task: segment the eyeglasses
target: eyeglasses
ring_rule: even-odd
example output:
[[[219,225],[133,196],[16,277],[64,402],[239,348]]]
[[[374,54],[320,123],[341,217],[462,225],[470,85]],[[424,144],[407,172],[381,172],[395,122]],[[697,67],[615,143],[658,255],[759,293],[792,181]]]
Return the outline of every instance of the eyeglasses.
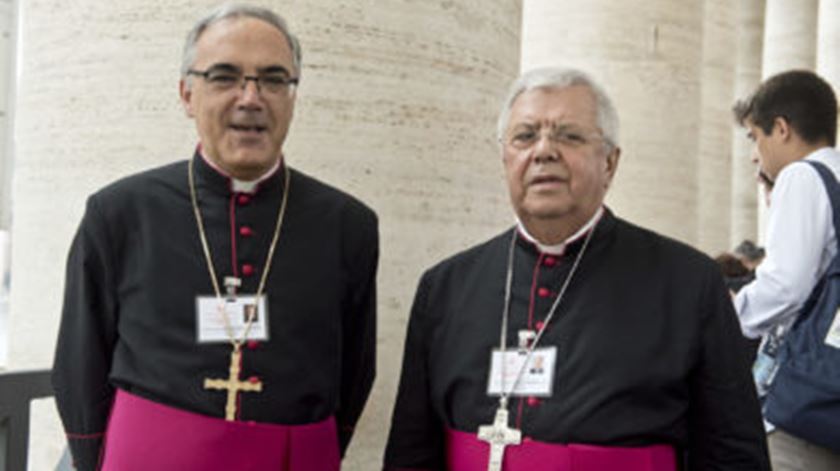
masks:
[[[569,126],[554,126],[547,129],[546,133],[549,141],[554,144],[567,148],[572,149],[584,148],[596,142],[601,141],[608,145],[611,145],[610,141],[604,136],[597,132],[588,131]],[[504,143],[518,150],[525,150],[530,148],[536,144],[541,138],[543,133],[540,127],[534,126],[524,125],[515,127],[506,137]]]
[[[284,69],[262,71],[256,75],[246,75],[240,70],[233,67],[221,66],[214,66],[203,71],[193,69],[187,70],[187,75],[202,77],[213,92],[223,93],[237,88],[244,90],[249,80],[254,82],[258,93],[269,95],[278,95],[288,90],[299,83],[299,78],[289,77]]]

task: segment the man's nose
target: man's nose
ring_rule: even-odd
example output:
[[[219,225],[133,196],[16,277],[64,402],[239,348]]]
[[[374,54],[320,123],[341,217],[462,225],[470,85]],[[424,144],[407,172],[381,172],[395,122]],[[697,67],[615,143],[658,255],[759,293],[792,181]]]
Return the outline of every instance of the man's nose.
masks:
[[[258,80],[256,77],[245,76],[243,79],[240,92],[240,103],[259,103],[261,99],[261,93]]]
[[[533,151],[533,158],[536,163],[544,163],[554,161],[559,159],[559,146],[555,145],[551,138],[550,133],[542,131],[534,144]]]
[[[751,162],[754,164],[758,164],[759,162],[759,154],[757,148],[754,147],[751,152],[750,157]]]

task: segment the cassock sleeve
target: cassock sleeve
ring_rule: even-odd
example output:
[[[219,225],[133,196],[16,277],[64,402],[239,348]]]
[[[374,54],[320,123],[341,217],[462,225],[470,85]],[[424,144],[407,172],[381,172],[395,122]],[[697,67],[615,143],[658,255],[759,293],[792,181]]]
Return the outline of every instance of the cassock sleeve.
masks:
[[[742,336],[732,302],[719,274],[709,268],[705,277],[705,285],[700,302],[704,305],[702,321],[698,363],[691,374],[690,385],[688,459],[690,471],[735,471],[770,470],[765,434],[753,381],[743,352],[746,339]]]
[[[405,345],[399,388],[384,458],[384,471],[445,471],[445,459],[444,426],[437,418],[431,400],[428,345],[427,340],[432,327],[428,321],[427,303],[429,287],[429,273],[422,278],[416,293],[411,311]]]
[[[360,206],[351,206],[344,216],[342,229],[344,236],[345,244],[343,248],[345,269],[350,281],[342,322],[342,344],[341,353],[342,375],[339,407],[336,416],[341,456],[343,457],[353,435],[355,427],[369,395],[375,377],[376,355],[376,278],[379,249],[377,219],[374,213],[365,207]]]
[[[114,346],[116,341],[116,309],[113,266],[106,228],[94,196],[88,200],[85,214],[71,247],[67,264],[63,309],[52,376],[56,400],[76,469],[83,471],[92,471],[98,468],[102,442],[112,402],[114,391],[108,380]]]

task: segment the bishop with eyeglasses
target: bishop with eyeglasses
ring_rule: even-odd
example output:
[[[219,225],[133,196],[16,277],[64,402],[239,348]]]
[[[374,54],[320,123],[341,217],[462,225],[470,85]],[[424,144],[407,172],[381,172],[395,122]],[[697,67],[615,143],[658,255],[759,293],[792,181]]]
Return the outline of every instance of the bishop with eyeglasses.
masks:
[[[618,116],[607,93],[585,73],[572,69],[545,68],[527,72],[514,82],[498,121],[499,144],[516,224],[490,239],[432,266],[421,278],[410,314],[401,379],[384,461],[384,471],[740,471],[769,469],[764,432],[750,371],[740,354],[743,341],[729,295],[714,262],[694,249],[623,220],[603,203],[619,162]]]
[[[187,36],[179,89],[186,114],[195,120],[200,143],[191,159],[123,178],[91,196],[68,258],[64,305],[53,374],[56,399],[76,469],[87,471],[179,470],[228,471],[234,470],[337,471],[373,384],[375,364],[375,283],[378,255],[377,218],[373,211],[356,199],[292,168],[281,151],[293,113],[300,68],[300,47],[281,17],[265,8],[225,4],[202,18]]]

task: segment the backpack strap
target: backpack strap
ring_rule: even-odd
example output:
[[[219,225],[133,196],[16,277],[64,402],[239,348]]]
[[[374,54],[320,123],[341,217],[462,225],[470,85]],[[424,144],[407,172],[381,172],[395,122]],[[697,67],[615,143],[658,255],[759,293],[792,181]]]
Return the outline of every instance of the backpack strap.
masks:
[[[833,222],[838,245],[838,254],[840,254],[840,186],[833,172],[824,164],[820,162],[805,160],[804,162],[808,163],[817,171],[823,182],[831,204],[833,216]]]

